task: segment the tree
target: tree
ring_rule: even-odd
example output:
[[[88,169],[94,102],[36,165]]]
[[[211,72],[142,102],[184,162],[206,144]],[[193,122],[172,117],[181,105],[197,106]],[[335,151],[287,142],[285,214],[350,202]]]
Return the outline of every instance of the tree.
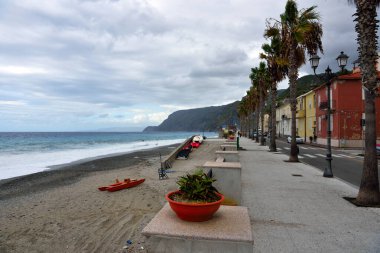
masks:
[[[249,113],[249,105],[248,96],[244,96],[246,97],[243,97],[238,106],[238,110],[237,111],[240,122],[240,129],[243,135],[246,136],[247,131],[248,133],[247,129],[249,129],[249,121],[247,120]]]
[[[323,51],[321,39],[323,33],[321,24],[319,22],[319,14],[315,11],[316,6],[305,9],[298,10],[296,2],[293,0],[288,0],[285,7],[285,12],[281,16],[281,22],[277,25],[281,27],[281,34],[283,46],[288,60],[288,74],[290,90],[290,99],[292,119],[291,122],[291,146],[289,162],[298,162],[298,156],[296,140],[296,105],[297,107],[296,95],[298,72],[299,67],[305,63],[305,51],[307,51],[309,55],[315,54],[319,48],[322,53]]]
[[[271,131],[270,135],[271,135],[269,148],[271,152],[277,151],[276,144],[276,110],[277,88],[277,83],[284,79],[287,69],[286,61],[283,54],[282,47],[280,29],[276,26],[279,24],[271,24],[268,20],[267,27],[264,34],[265,38],[270,39],[270,44],[265,43],[261,46],[264,52],[260,54],[260,58],[266,59],[269,73],[270,73],[270,78],[271,86],[270,90],[271,98],[271,110],[270,114],[271,120]]]
[[[360,65],[363,85],[366,87],[365,98],[365,118],[366,122],[365,135],[365,152],[361,182],[358,195],[355,201],[360,205],[374,205],[380,203],[380,198],[378,174],[378,166],[376,152],[376,141],[377,137],[376,130],[376,122],[375,99],[377,91],[377,75],[376,71],[377,49],[377,29],[378,27],[376,17],[377,16],[376,9],[380,4],[380,0],[349,0],[350,3],[354,2],[356,6],[356,13],[354,14],[356,23],[355,29],[358,35],[357,39]]]
[[[253,129],[254,128],[256,134],[255,138],[255,142],[259,143],[259,131],[258,133],[259,127],[259,122],[260,110],[261,100],[260,95],[261,93],[259,89],[258,80],[258,69],[256,66],[255,68],[251,68],[251,73],[249,76],[252,85],[250,90],[252,98],[255,102],[255,111],[254,115],[255,115],[254,125]]]
[[[269,81],[269,75],[268,70],[264,62],[260,62],[259,67],[253,68],[251,69],[251,73],[249,77],[250,77],[253,87],[256,88],[258,99],[256,114],[256,126],[257,124],[256,131],[256,142],[259,142],[258,135],[259,116],[260,116],[261,128],[260,145],[264,145],[264,137],[263,133],[264,129],[264,108],[265,100],[267,96],[267,93]]]

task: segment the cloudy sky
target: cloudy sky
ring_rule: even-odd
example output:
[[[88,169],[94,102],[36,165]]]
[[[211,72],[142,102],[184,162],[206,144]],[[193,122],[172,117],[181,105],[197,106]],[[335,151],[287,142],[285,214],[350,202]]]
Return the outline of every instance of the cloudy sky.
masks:
[[[0,131],[76,131],[118,128],[140,129],[149,125],[157,125],[173,111],[206,106],[226,104],[241,99],[250,85],[248,77],[251,67],[258,66],[266,19],[270,17],[277,18],[284,11],[285,0],[127,0],[16,0],[1,0],[0,8]],[[329,65],[334,70],[338,69],[335,59],[341,50],[350,56],[349,63],[357,58],[354,24],[352,15],[356,9],[345,0],[298,0],[299,8],[317,5],[324,31],[323,44],[325,51],[320,64],[320,72]],[[301,76],[312,72],[308,63],[299,70]],[[287,88],[289,84],[285,81],[280,84],[280,88]]]

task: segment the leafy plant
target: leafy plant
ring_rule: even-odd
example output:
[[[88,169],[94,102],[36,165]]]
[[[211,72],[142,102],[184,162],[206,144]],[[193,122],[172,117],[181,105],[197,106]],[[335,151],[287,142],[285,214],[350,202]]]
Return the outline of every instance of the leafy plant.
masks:
[[[192,174],[188,174],[184,176],[180,177],[177,183],[179,185],[179,189],[182,194],[175,196],[175,201],[188,202],[213,202],[219,200],[220,198],[216,193],[218,192],[216,188],[211,184],[216,181],[216,180],[207,176],[202,170],[198,170]]]

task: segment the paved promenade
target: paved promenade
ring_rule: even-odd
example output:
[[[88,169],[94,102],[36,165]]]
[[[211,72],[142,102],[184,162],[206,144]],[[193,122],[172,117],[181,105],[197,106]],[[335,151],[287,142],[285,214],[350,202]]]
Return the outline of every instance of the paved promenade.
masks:
[[[357,193],[356,189],[337,179],[324,178],[319,170],[305,164],[283,162],[289,158],[282,154],[268,152],[268,146],[260,146],[256,143],[246,138],[241,138],[240,145],[247,150],[238,152],[242,166],[242,205],[249,208],[254,239],[254,252],[356,252],[380,252],[380,209],[370,208],[359,208],[346,201],[342,197],[355,197]]]

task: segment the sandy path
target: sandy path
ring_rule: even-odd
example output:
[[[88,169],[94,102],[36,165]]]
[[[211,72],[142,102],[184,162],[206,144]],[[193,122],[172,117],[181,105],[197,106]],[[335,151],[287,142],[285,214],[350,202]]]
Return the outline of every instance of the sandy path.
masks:
[[[164,196],[168,191],[176,189],[175,179],[186,172],[202,165],[205,161],[214,159],[214,152],[217,148],[219,142],[210,139],[204,143],[199,150],[192,152],[188,160],[177,160],[173,166],[174,173],[170,173],[168,180],[158,180],[157,169],[159,165],[159,157],[154,157],[145,159],[130,167],[105,171],[91,172],[71,184],[54,187],[48,187],[44,190],[0,200],[0,252],[146,252],[139,247],[145,247],[145,238],[139,233],[161,208],[165,202]],[[117,179],[129,178],[146,178],[145,182],[137,187],[112,193],[98,191],[97,186],[112,183]],[[132,240],[133,244],[127,250],[123,250],[127,240]]]

